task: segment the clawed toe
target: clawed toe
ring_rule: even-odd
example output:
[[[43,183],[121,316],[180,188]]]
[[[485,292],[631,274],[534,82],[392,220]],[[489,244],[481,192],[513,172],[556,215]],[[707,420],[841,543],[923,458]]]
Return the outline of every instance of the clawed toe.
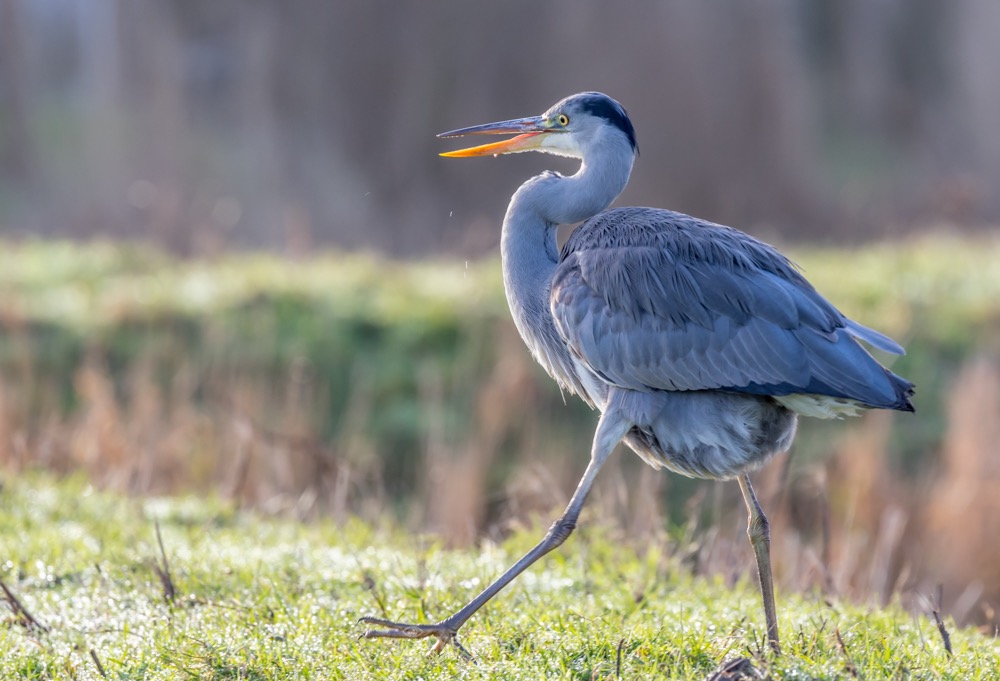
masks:
[[[418,639],[433,635],[440,638],[453,636],[455,632],[439,625],[413,624],[402,623],[373,617],[362,617],[357,622],[381,626],[388,628],[383,630],[370,629],[361,634],[365,638],[405,638]]]
[[[433,636],[438,639],[430,652],[435,653],[441,652],[447,644],[451,643],[467,658],[471,659],[471,655],[459,642],[457,638],[457,630],[443,623],[431,624],[414,624],[402,623],[374,617],[363,617],[358,620],[359,623],[381,626],[385,629],[369,629],[362,633],[361,637],[369,639],[374,638],[391,638],[420,639]]]

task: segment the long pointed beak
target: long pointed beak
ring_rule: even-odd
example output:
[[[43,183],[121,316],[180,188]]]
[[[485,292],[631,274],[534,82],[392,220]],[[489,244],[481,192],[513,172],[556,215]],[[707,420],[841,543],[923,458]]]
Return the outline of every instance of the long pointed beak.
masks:
[[[517,136],[503,141],[442,153],[441,156],[455,158],[515,153],[534,150],[540,147],[545,133],[552,132],[542,116],[536,116],[468,127],[439,134],[441,138],[471,135],[506,134],[517,134]]]

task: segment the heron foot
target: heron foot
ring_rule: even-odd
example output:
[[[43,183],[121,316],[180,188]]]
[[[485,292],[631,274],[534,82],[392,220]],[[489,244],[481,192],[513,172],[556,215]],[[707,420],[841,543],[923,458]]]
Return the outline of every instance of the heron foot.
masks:
[[[445,622],[434,624],[411,624],[398,622],[372,617],[363,617],[358,620],[359,623],[375,625],[387,628],[381,629],[368,629],[360,636],[367,639],[382,638],[421,639],[433,636],[438,639],[429,652],[434,653],[440,653],[449,643],[455,646],[465,659],[472,659],[472,655],[459,643],[457,636],[457,630]]]

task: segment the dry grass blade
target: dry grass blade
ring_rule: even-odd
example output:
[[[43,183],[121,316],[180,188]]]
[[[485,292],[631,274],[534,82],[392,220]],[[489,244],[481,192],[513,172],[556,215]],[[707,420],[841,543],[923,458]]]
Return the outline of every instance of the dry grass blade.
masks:
[[[3,591],[6,599],[11,608],[18,623],[30,630],[35,630],[43,632],[48,632],[49,628],[38,621],[23,605],[2,579],[0,579],[0,587]]]
[[[388,611],[386,606],[385,597],[380,590],[372,572],[366,569],[363,573],[363,585],[365,589],[369,591],[376,602],[383,617],[388,619]]]
[[[836,640],[839,648],[845,659],[845,670],[854,678],[859,678],[858,671],[849,653],[846,645],[842,637],[839,626],[835,631]]]
[[[161,583],[165,602],[171,605],[173,604],[176,596],[176,589],[170,572],[169,565],[162,538],[159,523],[155,521],[155,528],[157,540],[160,551],[160,559],[163,565],[158,561],[154,560],[154,568]]]
[[[92,647],[89,652],[92,659],[96,666],[98,671],[102,678],[107,678],[107,675],[103,666],[96,651]]]
[[[821,562],[824,594],[831,594],[835,592],[831,566],[831,529],[829,492],[825,475],[821,478],[820,511],[821,533]]]
[[[950,635],[945,626],[940,615],[941,604],[943,596],[943,586],[938,584],[935,602],[931,609],[932,615],[938,630],[942,638],[946,652],[948,653],[949,657],[953,656],[953,652]]]

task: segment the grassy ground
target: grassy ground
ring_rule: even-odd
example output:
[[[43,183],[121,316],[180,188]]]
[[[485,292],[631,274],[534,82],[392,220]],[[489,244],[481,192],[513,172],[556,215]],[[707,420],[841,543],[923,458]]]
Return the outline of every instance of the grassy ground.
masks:
[[[223,679],[430,679],[578,679],[705,678],[725,660],[746,656],[773,678],[808,679],[872,678],[994,679],[1000,677],[1000,642],[947,622],[955,655],[949,657],[934,623],[894,607],[876,609],[779,592],[779,610],[786,654],[776,662],[761,652],[762,619],[755,584],[744,578],[729,586],[719,579],[693,578],[666,543],[653,542],[639,550],[624,549],[613,533],[587,523],[562,549],[522,577],[467,625],[462,639],[477,661],[464,661],[452,648],[437,656],[427,656],[428,642],[361,640],[356,619],[364,614],[430,621],[446,616],[532,544],[541,530],[521,531],[502,545],[469,551],[444,551],[429,540],[353,523],[297,523],[267,519],[207,499],[132,499],[96,492],[80,479],[54,484],[50,478],[30,475],[4,480],[0,497],[0,575],[12,594],[4,599],[7,626],[0,628],[0,657],[4,678]],[[171,603],[161,577],[164,554],[175,592]],[[164,553],[157,544],[154,520],[160,523]]]

